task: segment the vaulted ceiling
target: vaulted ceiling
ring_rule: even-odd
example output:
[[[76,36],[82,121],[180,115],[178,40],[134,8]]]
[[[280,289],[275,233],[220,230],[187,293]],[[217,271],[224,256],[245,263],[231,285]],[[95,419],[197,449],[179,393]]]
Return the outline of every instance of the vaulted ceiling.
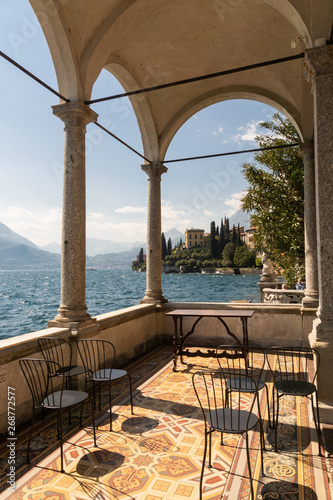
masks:
[[[296,55],[330,37],[333,17],[333,0],[93,0],[29,0],[39,19],[51,52],[58,80],[59,92],[74,101],[90,101],[93,85],[104,67],[116,76],[126,91],[150,87]],[[192,114],[208,105],[225,99],[240,98],[256,99],[276,107],[293,121],[304,139],[312,138],[313,129],[311,85],[304,78],[303,58],[170,87],[131,97],[131,101],[137,116],[146,156],[161,161],[172,138],[178,129]]]

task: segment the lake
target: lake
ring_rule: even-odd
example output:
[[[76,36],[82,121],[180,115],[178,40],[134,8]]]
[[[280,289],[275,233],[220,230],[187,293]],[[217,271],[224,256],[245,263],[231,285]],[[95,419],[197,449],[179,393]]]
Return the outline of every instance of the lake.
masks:
[[[33,271],[0,271],[0,339],[3,339],[47,328],[47,322],[56,316],[60,302],[60,270],[35,270]],[[259,302],[260,298],[258,283],[260,276],[254,275],[190,274],[162,274],[162,288],[164,297],[171,302],[228,302],[234,300],[249,300],[253,302]],[[146,285],[146,272],[134,272],[129,268],[122,269],[98,270],[86,270],[86,303],[89,314],[93,316],[139,304],[145,293]]]

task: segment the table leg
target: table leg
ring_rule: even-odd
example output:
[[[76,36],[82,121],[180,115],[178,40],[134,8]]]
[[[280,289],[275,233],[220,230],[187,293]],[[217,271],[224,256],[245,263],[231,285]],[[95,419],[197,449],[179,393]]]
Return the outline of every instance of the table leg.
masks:
[[[174,362],[173,371],[175,372],[177,371],[177,367],[178,351],[178,338],[177,321],[177,317],[173,317],[174,323],[174,327],[173,346],[173,364]]]

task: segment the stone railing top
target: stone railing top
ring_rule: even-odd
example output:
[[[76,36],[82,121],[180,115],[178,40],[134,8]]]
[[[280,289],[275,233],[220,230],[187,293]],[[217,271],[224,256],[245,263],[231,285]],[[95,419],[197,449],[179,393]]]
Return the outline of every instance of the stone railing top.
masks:
[[[304,290],[283,289],[269,288],[263,288],[264,296],[264,303],[279,303],[283,304],[290,303],[301,303],[304,296]]]

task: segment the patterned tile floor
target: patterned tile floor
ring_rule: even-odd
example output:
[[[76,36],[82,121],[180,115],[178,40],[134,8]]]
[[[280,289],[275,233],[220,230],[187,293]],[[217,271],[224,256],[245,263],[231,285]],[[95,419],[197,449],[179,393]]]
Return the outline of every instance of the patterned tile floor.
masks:
[[[91,422],[88,405],[85,410],[84,429],[78,430],[78,410],[72,413],[72,424],[66,427],[65,473],[59,473],[60,459],[56,436],[56,423],[52,416],[38,422],[32,445],[33,464],[30,468],[25,465],[27,429],[23,429],[18,435],[16,450],[16,492],[6,489],[8,458],[5,441],[0,451],[2,499],[33,500],[105,500],[109,499],[164,500],[199,500],[199,480],[202,460],[204,439],[202,418],[192,386],[192,373],[203,368],[217,369],[214,360],[205,358],[191,358],[191,364],[183,365],[174,373],[170,347],[162,347],[129,367],[134,385],[134,416],[130,412],[129,398],[126,379],[114,385],[113,432],[109,432],[109,421],[107,395],[103,396],[103,409],[98,417],[97,448],[93,445]],[[282,398],[281,418],[278,433],[279,453],[272,452],[273,432],[268,428],[266,400],[264,394],[261,400],[261,411],[264,416],[266,450],[264,454],[264,477],[261,473],[258,454],[259,440],[258,432],[252,432],[250,439],[251,466],[253,473],[256,499],[311,500],[331,500],[329,489],[328,458],[318,456],[318,447],[315,429],[309,418],[309,400],[298,398]],[[244,438],[233,435],[225,436],[224,445],[220,445],[220,437],[216,432],[213,436],[213,468],[205,468],[203,500],[238,499],[250,499],[250,492]],[[269,373],[265,373],[270,387]]]

